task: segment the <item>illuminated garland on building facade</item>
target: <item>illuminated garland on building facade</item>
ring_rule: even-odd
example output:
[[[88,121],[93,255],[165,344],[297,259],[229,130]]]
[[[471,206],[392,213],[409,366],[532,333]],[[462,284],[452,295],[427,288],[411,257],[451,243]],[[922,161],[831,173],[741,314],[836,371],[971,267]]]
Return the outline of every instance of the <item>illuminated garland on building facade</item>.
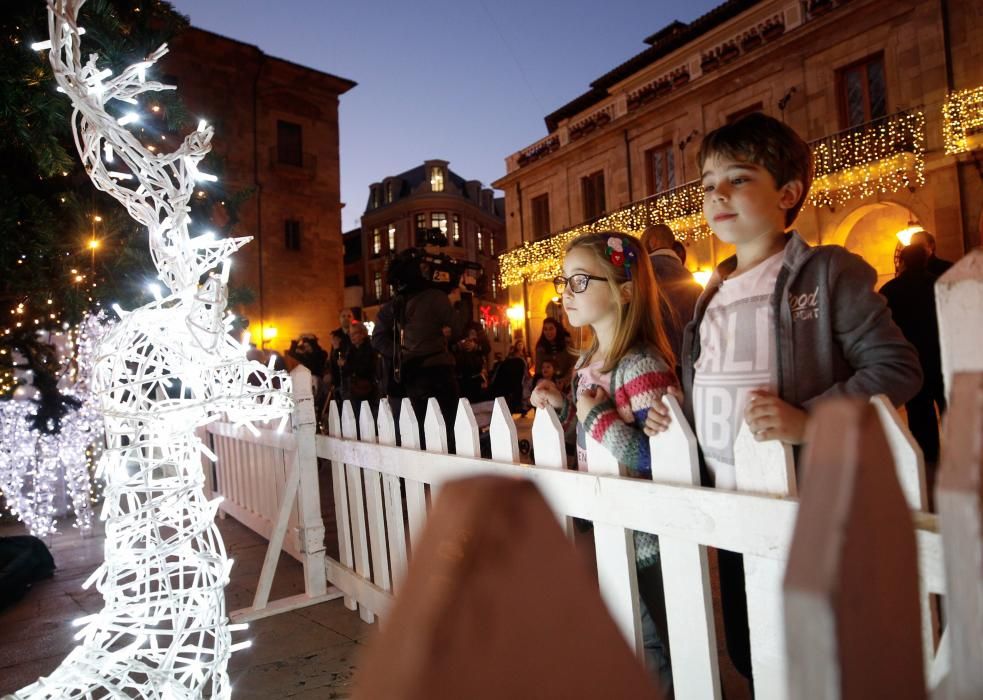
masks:
[[[975,88],[963,90],[950,94],[943,106],[943,132],[946,153],[952,155],[967,152],[983,146],[983,85]]]
[[[923,185],[925,181],[925,116],[920,110],[890,116],[876,123],[812,143],[816,172],[807,203],[813,206],[839,206],[851,200]],[[499,256],[502,283],[506,286],[548,280],[561,273],[562,254],[566,244],[577,235],[594,231],[615,230],[638,236],[647,226],[658,223],[667,223],[680,241],[689,242],[706,238],[711,232],[702,212],[703,193],[699,182],[693,181],[668,192],[631,205],[590,223],[562,231],[546,239],[527,243]]]
[[[611,213],[587,224],[568,229],[543,240],[530,242],[499,257],[502,285],[509,286],[520,284],[524,278],[530,282],[549,280],[561,273],[560,262],[566,244],[575,237],[585,233],[614,230],[638,236],[649,226],[660,223],[669,224],[680,241],[697,241],[710,235],[710,230],[702,214],[702,188],[698,180],[678,187],[663,194],[652,197]]]

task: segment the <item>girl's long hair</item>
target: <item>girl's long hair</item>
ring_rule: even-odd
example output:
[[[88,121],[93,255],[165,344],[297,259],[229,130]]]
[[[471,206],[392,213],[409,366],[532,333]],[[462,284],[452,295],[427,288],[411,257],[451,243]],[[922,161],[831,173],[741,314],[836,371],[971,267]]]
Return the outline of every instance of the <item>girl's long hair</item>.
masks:
[[[613,342],[601,372],[606,373],[611,372],[628,352],[636,346],[646,346],[656,351],[665,361],[669,368],[675,367],[675,358],[664,329],[661,293],[648,255],[642,250],[638,240],[630,235],[618,232],[608,231],[584,234],[575,238],[566,246],[565,254],[575,249],[582,249],[592,254],[606,278],[613,298],[620,302],[622,284],[631,280],[632,286],[631,301],[620,304]],[[620,239],[627,260],[629,251],[635,253],[630,268],[630,279],[624,266],[614,266],[607,252],[608,240],[611,236]],[[584,365],[588,364],[599,349],[599,343],[595,333],[591,343],[584,354]]]

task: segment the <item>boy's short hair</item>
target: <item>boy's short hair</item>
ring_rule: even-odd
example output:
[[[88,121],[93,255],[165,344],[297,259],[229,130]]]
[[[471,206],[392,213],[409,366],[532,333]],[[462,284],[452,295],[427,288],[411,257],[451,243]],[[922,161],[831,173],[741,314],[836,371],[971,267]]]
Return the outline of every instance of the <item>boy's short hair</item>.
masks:
[[[701,171],[707,159],[714,155],[719,155],[761,166],[771,174],[779,188],[794,180],[802,181],[803,191],[800,200],[786,212],[786,227],[794,222],[806,199],[812,182],[814,169],[811,149],[798,133],[781,121],[756,111],[710,132],[701,143],[698,158]]]

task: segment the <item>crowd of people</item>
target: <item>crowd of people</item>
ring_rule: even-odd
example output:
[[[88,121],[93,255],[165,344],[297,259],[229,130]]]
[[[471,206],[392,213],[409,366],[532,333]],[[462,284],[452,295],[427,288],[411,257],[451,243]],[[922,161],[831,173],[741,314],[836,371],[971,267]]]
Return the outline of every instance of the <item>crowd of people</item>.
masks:
[[[651,226],[640,239],[615,231],[584,234],[567,244],[560,275],[553,280],[567,323],[547,317],[531,354],[521,340],[489,364],[489,344],[480,325],[458,325],[448,293],[426,287],[401,296],[381,309],[370,343],[363,325],[343,313],[341,327],[332,334],[330,354],[321,356],[326,397],[375,401],[381,395],[410,397],[414,404],[436,396],[450,425],[459,395],[475,402],[502,395],[515,412],[552,406],[567,431],[576,468],[585,468],[587,435],[604,445],[634,477],[651,478],[649,436],[668,429],[671,417],[661,398],[668,393],[678,398],[698,437],[705,486],[736,489],[734,441],[744,422],[757,440],[779,440],[798,449],[808,440],[807,419],[814,404],[828,397],[886,395],[896,407],[907,405],[908,421],[931,466],[938,458],[938,420],[944,406],[933,284],[950,263],[935,258],[935,238],[922,231],[901,251],[898,277],[876,292],[877,272],[862,258],[837,245],[811,246],[793,229],[814,173],[810,148],[796,132],[778,120],[756,112],[706,135],[699,150],[705,217],[716,237],[735,248],[735,254],[717,266],[704,290],[684,267],[685,252],[666,225]],[[646,662],[667,687],[672,684],[657,536],[634,533]],[[740,554],[721,551],[718,556],[727,648],[736,669],[750,680],[751,672],[743,562]],[[589,342],[573,350],[568,327],[588,333]]]

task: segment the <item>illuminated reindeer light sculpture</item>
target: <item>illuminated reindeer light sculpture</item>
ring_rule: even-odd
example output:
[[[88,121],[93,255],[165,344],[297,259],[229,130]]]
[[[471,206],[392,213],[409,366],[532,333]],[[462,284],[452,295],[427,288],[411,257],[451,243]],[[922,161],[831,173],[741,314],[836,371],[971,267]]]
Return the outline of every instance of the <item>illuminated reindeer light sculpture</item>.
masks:
[[[208,235],[189,238],[189,203],[197,179],[213,179],[197,167],[209,150],[213,130],[202,121],[173,153],[152,154],[125,126],[139,118],[135,110],[142,94],[171,88],[145,79],[146,72],[166,51],[166,45],[115,77],[97,66],[95,54],[82,64],[78,12],[85,0],[54,0],[48,4],[50,40],[34,47],[48,50],[56,81],[74,105],[73,128],[79,153],[95,186],[120,201],[135,220],[148,228],[151,253],[167,295],[129,313],[117,308],[122,321],[106,336],[97,353],[94,385],[106,426],[107,449],[100,467],[107,483],[104,513],[106,537],[105,561],[85,585],[95,584],[106,600],[103,610],[80,620],[79,644],[53,673],[17,693],[18,698],[81,698],[114,697],[168,698],[229,697],[230,689],[226,669],[229,653],[249,642],[232,645],[223,594],[232,567],[213,521],[219,502],[204,500],[201,454],[214,458],[196,435],[196,428],[222,416],[255,431],[252,422],[279,419],[283,428],[292,410],[288,376],[244,357],[248,345],[230,337],[231,315],[226,313],[229,259],[249,238],[217,240]],[[123,105],[123,116],[112,116],[105,107]]]

